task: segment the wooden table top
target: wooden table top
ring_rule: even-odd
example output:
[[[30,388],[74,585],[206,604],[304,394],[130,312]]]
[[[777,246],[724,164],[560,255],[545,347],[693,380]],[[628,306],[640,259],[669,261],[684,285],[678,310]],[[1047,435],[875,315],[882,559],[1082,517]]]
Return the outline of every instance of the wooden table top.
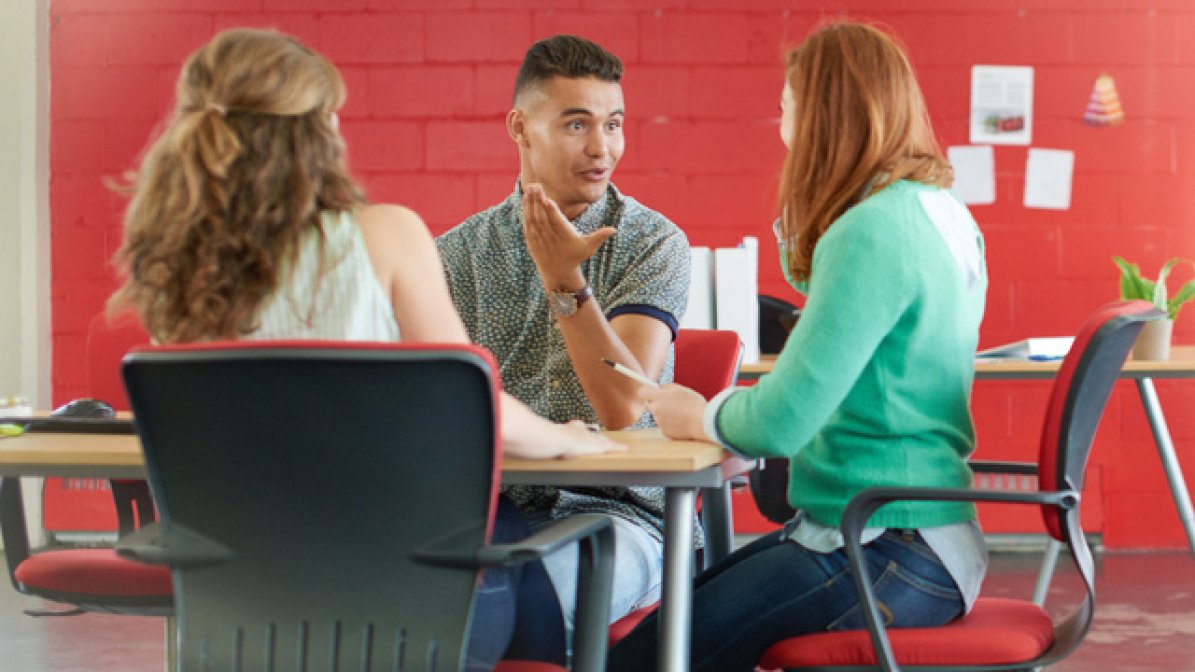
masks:
[[[0,439],[0,473],[38,475],[45,471],[54,473],[123,470],[134,472],[145,469],[140,443],[134,434],[113,434],[27,433],[21,436]],[[610,438],[627,446],[628,451],[556,460],[503,459],[503,472],[695,472],[720,463],[728,456],[719,446],[703,442],[669,440],[656,429],[606,432]]]
[[[597,471],[688,472],[697,471],[720,463],[728,454],[720,447],[706,442],[672,440],[667,438],[656,428],[605,432],[606,436],[628,447],[625,453],[610,453],[569,459],[543,460],[504,458],[503,472],[543,471]]]
[[[1195,345],[1172,345],[1170,360],[1160,361],[1141,361],[1129,359],[1123,368],[1121,376],[1128,378],[1184,378],[1195,377]],[[984,359],[975,361],[976,379],[1011,379],[1050,378],[1057,372],[1062,360],[1048,361],[1031,361],[1019,359]],[[745,378],[756,378],[771,371],[775,363],[776,355],[763,355],[758,363],[741,365],[740,375]]]

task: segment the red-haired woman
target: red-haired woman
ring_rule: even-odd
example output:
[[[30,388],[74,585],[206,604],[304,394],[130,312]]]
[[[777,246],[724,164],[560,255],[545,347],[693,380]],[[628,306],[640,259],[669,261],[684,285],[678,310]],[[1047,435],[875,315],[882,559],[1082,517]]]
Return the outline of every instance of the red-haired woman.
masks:
[[[789,150],[782,176],[776,231],[786,277],[808,297],[802,315],[771,372],[750,389],[728,389],[707,404],[699,394],[677,385],[644,392],[658,424],[668,436],[711,441],[748,457],[786,457],[791,461],[789,500],[800,513],[782,529],[744,547],[698,578],[693,597],[692,669],[696,672],[751,672],[767,646],[786,637],[826,630],[859,629],[864,623],[838,526],[847,501],[861,489],[878,486],[964,487],[972,481],[966,461],[975,444],[969,405],[974,355],[987,285],[981,234],[966,208],[947,192],[953,173],[936,145],[920,90],[905,54],[887,34],[866,25],[842,21],[820,28],[789,54],[783,93],[781,135]],[[891,626],[934,626],[955,619],[972,604],[986,569],[986,552],[973,506],[961,503],[901,502],[886,505],[867,522],[865,553],[877,595]],[[608,669],[619,672],[653,669],[657,655],[655,618],[650,618],[612,649]]]

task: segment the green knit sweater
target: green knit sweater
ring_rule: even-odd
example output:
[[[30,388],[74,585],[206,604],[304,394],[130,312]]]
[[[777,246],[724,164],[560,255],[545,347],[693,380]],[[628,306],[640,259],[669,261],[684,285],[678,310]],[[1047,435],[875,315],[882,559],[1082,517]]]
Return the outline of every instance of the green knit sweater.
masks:
[[[805,307],[772,372],[751,388],[733,393],[715,413],[718,435],[729,447],[749,456],[791,458],[789,501],[822,525],[837,526],[847,502],[857,491],[874,486],[960,487],[970,485],[972,474],[965,460],[974,449],[974,431],[969,406],[974,357],[987,286],[981,234],[966,209],[944,190],[902,180],[864,200],[835,221],[815,247]],[[936,526],[974,519],[975,511],[969,503],[895,502],[880,509],[869,521],[870,526],[912,528]]]

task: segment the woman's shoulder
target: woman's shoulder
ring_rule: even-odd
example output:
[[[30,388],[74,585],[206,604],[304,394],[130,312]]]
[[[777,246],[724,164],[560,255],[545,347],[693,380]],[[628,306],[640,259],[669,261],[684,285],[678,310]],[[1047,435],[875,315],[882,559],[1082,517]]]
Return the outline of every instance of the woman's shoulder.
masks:
[[[884,238],[905,237],[915,233],[917,229],[916,222],[926,217],[922,205],[924,195],[934,195],[948,193],[940,187],[906,180],[900,180],[889,185],[865,199],[844,213],[831,229],[837,228],[840,235],[850,235],[879,236]]]
[[[396,204],[371,204],[358,208],[350,214],[362,230],[376,230],[383,235],[399,235],[416,231],[426,232],[426,227],[420,216],[414,211],[408,207]]]
[[[435,253],[431,235],[420,216],[408,207],[392,204],[372,204],[357,209],[348,215],[353,218],[375,266],[382,269],[403,267],[419,258]]]
[[[414,211],[404,206],[393,204],[373,204],[359,208],[351,213],[366,243],[370,248],[393,249],[402,249],[416,243],[420,244],[431,240],[431,235],[421,217]]]
[[[922,194],[943,192],[942,187],[909,180],[897,180],[879,190],[859,203],[847,213],[857,216],[876,217],[881,216],[889,218],[901,212],[910,208],[914,210]]]
[[[914,221],[918,218],[916,188],[897,181],[855,205],[836,220],[818,242],[815,258],[830,255],[863,264],[886,263],[890,260],[903,257],[919,245],[919,225]]]

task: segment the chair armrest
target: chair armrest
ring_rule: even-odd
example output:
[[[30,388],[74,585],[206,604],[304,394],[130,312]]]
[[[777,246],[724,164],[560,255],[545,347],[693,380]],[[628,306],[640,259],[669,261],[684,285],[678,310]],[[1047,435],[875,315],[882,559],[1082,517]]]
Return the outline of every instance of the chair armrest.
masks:
[[[613,522],[608,516],[597,514],[577,514],[556,523],[541,532],[546,532],[569,523],[577,525],[571,536],[582,535],[578,540],[578,576],[572,668],[577,672],[605,672],[608,640],[609,612],[613,581],[615,540]]]
[[[475,569],[488,567],[517,565],[541,558],[567,545],[591,535],[612,524],[607,517],[597,514],[578,514],[555,522],[536,531],[525,539],[518,542],[488,545],[480,547],[471,546],[464,540],[476,538],[477,529],[463,530],[438,539],[415,551],[413,557],[416,561],[435,566]]]
[[[515,565],[541,558],[567,545],[595,535],[603,529],[612,527],[612,521],[606,516],[598,514],[578,514],[557,521],[536,531],[530,536],[518,542],[488,545],[479,549],[476,555],[479,566]]]
[[[1076,491],[1031,492],[984,491],[967,489],[928,488],[870,488],[860,492],[851,499],[844,512],[841,524],[845,549],[858,593],[863,603],[865,620],[881,669],[885,672],[900,672],[889,640],[870,580],[870,574],[864,561],[861,540],[867,521],[875,511],[885,504],[895,501],[978,501],[1052,506],[1073,512],[1078,510],[1080,495]],[[1094,590],[1089,572],[1082,572],[1090,594]],[[1091,561],[1089,555],[1084,559],[1075,559],[1088,565]]]
[[[0,534],[2,534],[4,549],[10,580],[15,588],[19,588],[13,572],[29,556],[30,548],[23,504],[21,483],[18,477],[0,477]]]
[[[610,517],[599,514],[576,514],[548,525],[520,542],[489,545],[474,549],[463,548],[460,542],[464,534],[450,535],[417,551],[414,556],[417,561],[440,566],[475,568],[516,565],[538,559],[571,543],[579,543],[578,581],[573,660],[575,672],[604,672],[614,563],[614,530]]]
[[[195,567],[221,563],[236,556],[230,549],[184,527],[159,522],[146,525],[118,540],[114,550],[118,555],[146,564],[166,565],[173,568]]]
[[[1037,463],[998,461],[974,460],[968,461],[968,465],[973,472],[982,473],[1005,474],[1016,474],[1035,475],[1039,472]]]
[[[156,518],[152,496],[147,482],[143,480],[117,479],[110,479],[109,483],[117,514],[119,535],[123,536],[154,521]]]

